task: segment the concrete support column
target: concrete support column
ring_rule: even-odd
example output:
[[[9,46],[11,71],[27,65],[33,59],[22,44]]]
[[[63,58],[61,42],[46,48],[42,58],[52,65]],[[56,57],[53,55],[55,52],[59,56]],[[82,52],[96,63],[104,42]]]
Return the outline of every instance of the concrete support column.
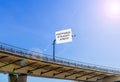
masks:
[[[8,77],[8,82],[17,82],[17,75],[13,74],[9,74]]]
[[[18,77],[17,82],[27,82],[27,74],[19,74]]]

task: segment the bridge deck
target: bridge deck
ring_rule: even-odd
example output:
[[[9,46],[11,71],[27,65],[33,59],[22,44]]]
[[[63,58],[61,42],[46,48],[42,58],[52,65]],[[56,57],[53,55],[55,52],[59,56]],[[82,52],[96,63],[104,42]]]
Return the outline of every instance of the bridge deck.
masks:
[[[113,76],[119,76],[120,72],[119,70],[107,69],[104,67],[97,66],[93,65],[80,64],[78,62],[78,64],[73,62],[69,62],[64,60],[56,59],[54,62],[52,58],[43,56],[35,55],[38,53],[31,51],[27,51],[20,48],[15,47],[5,44],[2,43],[0,46],[0,71],[1,73],[5,73],[26,74],[32,76],[43,77],[52,78],[65,79],[79,81],[94,81],[101,80],[101,79]]]

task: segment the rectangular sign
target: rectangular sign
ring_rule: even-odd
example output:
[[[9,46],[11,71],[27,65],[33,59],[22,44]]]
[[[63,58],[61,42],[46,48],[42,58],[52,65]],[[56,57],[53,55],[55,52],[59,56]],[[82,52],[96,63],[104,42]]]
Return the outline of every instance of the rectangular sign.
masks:
[[[69,42],[72,42],[72,33],[71,29],[68,29],[64,30],[58,31],[55,33],[56,37],[56,42],[57,44]]]

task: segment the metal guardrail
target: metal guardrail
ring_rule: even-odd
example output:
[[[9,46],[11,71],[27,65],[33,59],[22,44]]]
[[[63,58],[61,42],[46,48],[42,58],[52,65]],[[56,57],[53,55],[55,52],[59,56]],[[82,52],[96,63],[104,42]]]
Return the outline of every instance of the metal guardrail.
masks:
[[[109,67],[97,65],[92,64],[88,63],[86,63],[78,61],[71,60],[58,57],[57,56],[55,61],[54,61],[52,56],[45,54],[29,50],[21,48],[14,46],[4,43],[0,42],[0,51],[11,53],[16,55],[23,56],[28,58],[32,58],[37,60],[46,61],[48,62],[60,64],[74,67],[86,69],[97,71],[103,72],[116,74],[120,74],[120,69]]]

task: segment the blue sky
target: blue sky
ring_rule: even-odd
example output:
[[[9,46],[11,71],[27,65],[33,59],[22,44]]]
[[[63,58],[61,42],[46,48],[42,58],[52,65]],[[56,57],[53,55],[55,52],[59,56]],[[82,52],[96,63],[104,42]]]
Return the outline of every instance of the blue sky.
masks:
[[[0,0],[0,41],[3,42],[20,47],[28,49],[42,52],[48,54],[52,56],[52,42],[55,38],[55,32],[61,30],[71,28],[73,33],[77,36],[73,38],[73,42],[69,43],[62,44],[56,45],[56,56],[60,57],[79,61],[100,65],[113,67],[120,68],[119,60],[120,54],[120,12],[116,14],[112,12],[108,12],[109,8],[109,7],[106,6],[110,1],[114,1],[120,4],[120,0]],[[28,77],[28,82],[35,82],[42,81],[47,82],[51,81],[56,82],[71,82],[69,81],[58,80],[52,79],[39,78],[33,77]],[[0,74],[0,75],[2,81],[7,82],[7,74]]]

